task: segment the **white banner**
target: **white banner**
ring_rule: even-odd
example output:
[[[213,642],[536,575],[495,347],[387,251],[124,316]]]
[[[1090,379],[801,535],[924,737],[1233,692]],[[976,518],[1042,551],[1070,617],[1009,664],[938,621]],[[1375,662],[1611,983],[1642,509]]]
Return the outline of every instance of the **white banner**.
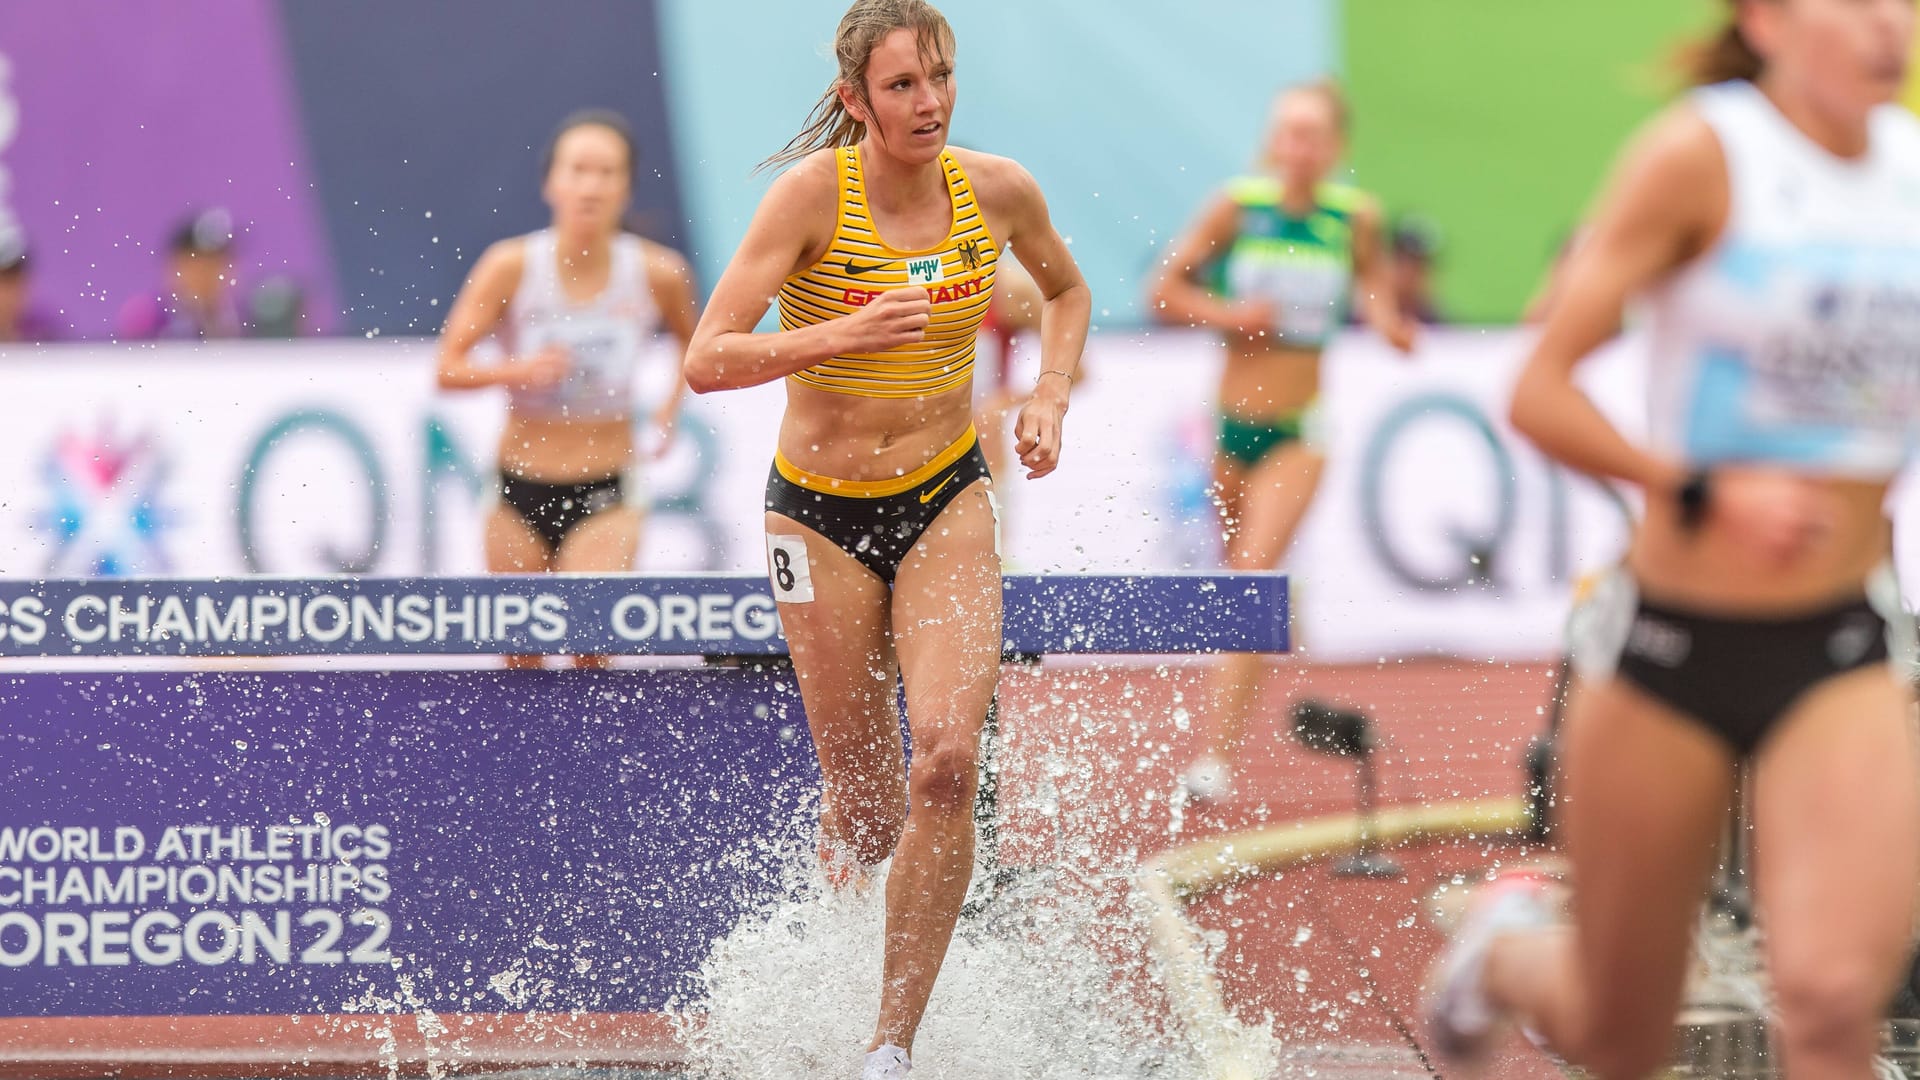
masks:
[[[482,572],[481,525],[497,484],[494,457],[505,405],[501,392],[442,393],[435,387],[432,343],[333,341],[190,346],[45,348],[0,359],[7,392],[0,404],[13,452],[0,459],[0,548],[10,575],[317,573]],[[761,418],[721,436],[697,404],[666,458],[636,470],[643,498],[654,510],[642,566],[648,569],[759,568],[758,498],[750,493],[722,519],[706,503],[720,491],[743,492],[762,480],[781,400],[776,387],[738,396],[737,409]],[[663,353],[647,368],[643,396],[655,401],[675,373]]]
[[[1556,470],[1506,427],[1506,402],[1526,345],[1517,331],[1453,331],[1426,335],[1417,358],[1404,358],[1368,335],[1345,336],[1325,359],[1321,416],[1328,462],[1316,500],[1286,564],[1293,574],[1297,644],[1320,660],[1355,660],[1424,653],[1523,658],[1553,653],[1574,580],[1619,555],[1626,537],[1624,507],[1591,483]],[[1218,565],[1219,532],[1208,496],[1220,348],[1200,335],[1157,334],[1137,339],[1100,339],[1067,421],[1067,455],[1056,477],[1031,486],[1014,480],[1013,556],[1025,570],[1075,569],[1119,565],[1154,571]],[[1632,359],[1619,349],[1590,361],[1584,376],[1598,399],[1631,431],[1641,386]]]
[[[494,450],[505,406],[497,392],[446,394],[434,388],[432,343],[340,341],[134,348],[73,346],[16,353],[0,361],[8,391],[0,403],[10,453],[0,457],[0,546],[8,575],[481,572],[481,521],[494,489]],[[1553,653],[1573,580],[1619,555],[1625,537],[1623,504],[1590,483],[1551,467],[1505,427],[1506,398],[1527,342],[1517,330],[1429,333],[1417,358],[1403,359],[1364,335],[1345,338],[1326,359],[1324,413],[1329,463],[1318,498],[1292,554],[1299,640],[1319,660],[1427,653],[1523,658]],[[1218,566],[1218,529],[1207,496],[1220,348],[1197,334],[1096,337],[1067,420],[1063,465],[1053,477],[1031,482],[1009,467],[999,477],[1011,568],[1026,572],[1150,572]],[[637,470],[650,513],[639,566],[650,571],[764,569],[761,496],[784,396],[777,386],[690,399],[681,436],[664,459]],[[1640,380],[1629,344],[1583,368],[1593,393],[1628,431],[1639,430]],[[1908,562],[1920,557],[1920,510],[1910,498],[1899,504]],[[649,368],[642,396],[656,401],[674,372],[664,353]]]

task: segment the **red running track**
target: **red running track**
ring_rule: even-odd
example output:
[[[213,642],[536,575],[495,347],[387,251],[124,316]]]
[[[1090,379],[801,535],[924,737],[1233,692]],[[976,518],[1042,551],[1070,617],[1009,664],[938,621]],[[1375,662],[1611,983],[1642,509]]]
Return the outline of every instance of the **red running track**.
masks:
[[[1527,741],[1545,729],[1554,668],[1545,664],[1475,664],[1444,659],[1333,666],[1282,662],[1261,695],[1257,715],[1234,797],[1187,818],[1176,834],[1166,795],[1195,749],[1202,724],[1203,665],[1100,667],[1060,664],[1007,676],[1002,691],[1009,816],[1006,861],[1042,865],[1063,860],[1126,867],[1182,841],[1354,810],[1358,797],[1353,765],[1298,747],[1285,721],[1291,701],[1313,696],[1366,711],[1384,736],[1379,765],[1380,799],[1384,805],[1517,797],[1524,792],[1522,757]],[[1188,911],[1199,927],[1226,935],[1218,969],[1229,1007],[1245,1022],[1269,1020],[1289,1057],[1328,1076],[1434,1076],[1422,1061],[1425,1037],[1417,1028],[1420,983],[1443,938],[1425,911],[1432,895],[1459,875],[1470,881],[1501,860],[1527,858],[1520,846],[1458,842],[1395,853],[1407,876],[1390,882],[1337,878],[1319,863],[1242,884],[1195,901]],[[1560,1077],[1545,1058],[1516,1042],[1493,1075],[1509,1080]],[[1052,796],[1061,806],[1062,829],[1032,808]]]

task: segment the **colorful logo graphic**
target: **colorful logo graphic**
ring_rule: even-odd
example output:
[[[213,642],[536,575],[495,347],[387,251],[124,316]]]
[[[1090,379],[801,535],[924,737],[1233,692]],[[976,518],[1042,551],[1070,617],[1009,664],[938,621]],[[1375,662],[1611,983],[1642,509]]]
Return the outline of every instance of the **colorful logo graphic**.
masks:
[[[60,435],[43,459],[42,472],[51,505],[38,522],[53,537],[53,547],[45,572],[57,576],[116,575],[167,572],[171,564],[162,545],[165,532],[172,526],[174,515],[162,505],[163,490],[171,468],[152,438],[147,434],[128,440],[104,425],[93,437],[69,429]]]
[[[1209,414],[1195,410],[1183,416],[1162,435],[1163,461],[1168,463],[1160,478],[1159,496],[1166,541],[1182,569],[1220,567],[1223,555],[1221,522],[1211,469],[1214,431]]]

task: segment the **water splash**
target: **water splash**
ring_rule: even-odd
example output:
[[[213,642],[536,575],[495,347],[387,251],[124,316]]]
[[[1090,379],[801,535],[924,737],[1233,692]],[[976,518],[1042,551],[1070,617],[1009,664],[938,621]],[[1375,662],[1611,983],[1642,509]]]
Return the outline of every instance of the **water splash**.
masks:
[[[1141,844],[1169,812],[1174,840],[1184,824],[1159,780],[1168,748],[1154,739],[1156,722],[1105,702],[1132,699],[1136,684],[1158,681],[1153,674],[1121,670],[1065,673],[1048,679],[1050,693],[1027,694],[1033,716],[1010,716],[999,817],[1008,886],[958,927],[915,1046],[915,1080],[1037,1080],[1272,1076],[1282,1060],[1270,1024],[1231,1016],[1212,976],[1216,951],[1195,940],[1177,902],[1140,888]],[[810,847],[795,846],[776,854],[742,855],[780,867],[772,889],[740,908],[750,912],[716,943],[692,980],[696,990],[674,1006],[695,1075],[712,1080],[835,1080],[856,1076],[876,1018],[880,989],[884,879],[863,893],[835,893],[824,881]],[[1214,995],[1206,1008],[1181,1000],[1198,988]]]
[[[1035,872],[1004,889],[980,916],[961,922],[915,1046],[916,1078],[965,1077],[971,1080],[1079,1080],[1086,1077],[1199,1076],[1201,1062],[1162,1022],[1145,948],[1146,918],[1133,904],[1114,905],[1107,882],[1062,872]],[[747,917],[716,945],[696,976],[698,993],[677,1010],[697,1076],[721,1080],[792,1080],[856,1076],[873,1026],[880,989],[884,875],[867,889],[833,891],[806,855],[795,855],[786,865],[785,894]]]

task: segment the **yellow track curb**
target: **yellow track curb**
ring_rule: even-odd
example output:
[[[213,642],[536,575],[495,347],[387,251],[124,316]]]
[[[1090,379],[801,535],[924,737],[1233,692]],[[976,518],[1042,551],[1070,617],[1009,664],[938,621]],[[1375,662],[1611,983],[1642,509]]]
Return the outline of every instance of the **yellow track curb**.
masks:
[[[1185,904],[1218,889],[1252,878],[1272,875],[1309,861],[1355,850],[1362,834],[1358,815],[1344,814],[1208,838],[1169,849],[1141,865],[1134,887],[1150,906],[1151,943],[1176,1017],[1197,1045],[1210,1080],[1262,1080],[1264,1033],[1246,1028],[1228,1009],[1197,927],[1186,917]],[[1513,798],[1391,808],[1375,814],[1372,833],[1382,847],[1396,847],[1460,836],[1509,836],[1527,826],[1526,800]]]

